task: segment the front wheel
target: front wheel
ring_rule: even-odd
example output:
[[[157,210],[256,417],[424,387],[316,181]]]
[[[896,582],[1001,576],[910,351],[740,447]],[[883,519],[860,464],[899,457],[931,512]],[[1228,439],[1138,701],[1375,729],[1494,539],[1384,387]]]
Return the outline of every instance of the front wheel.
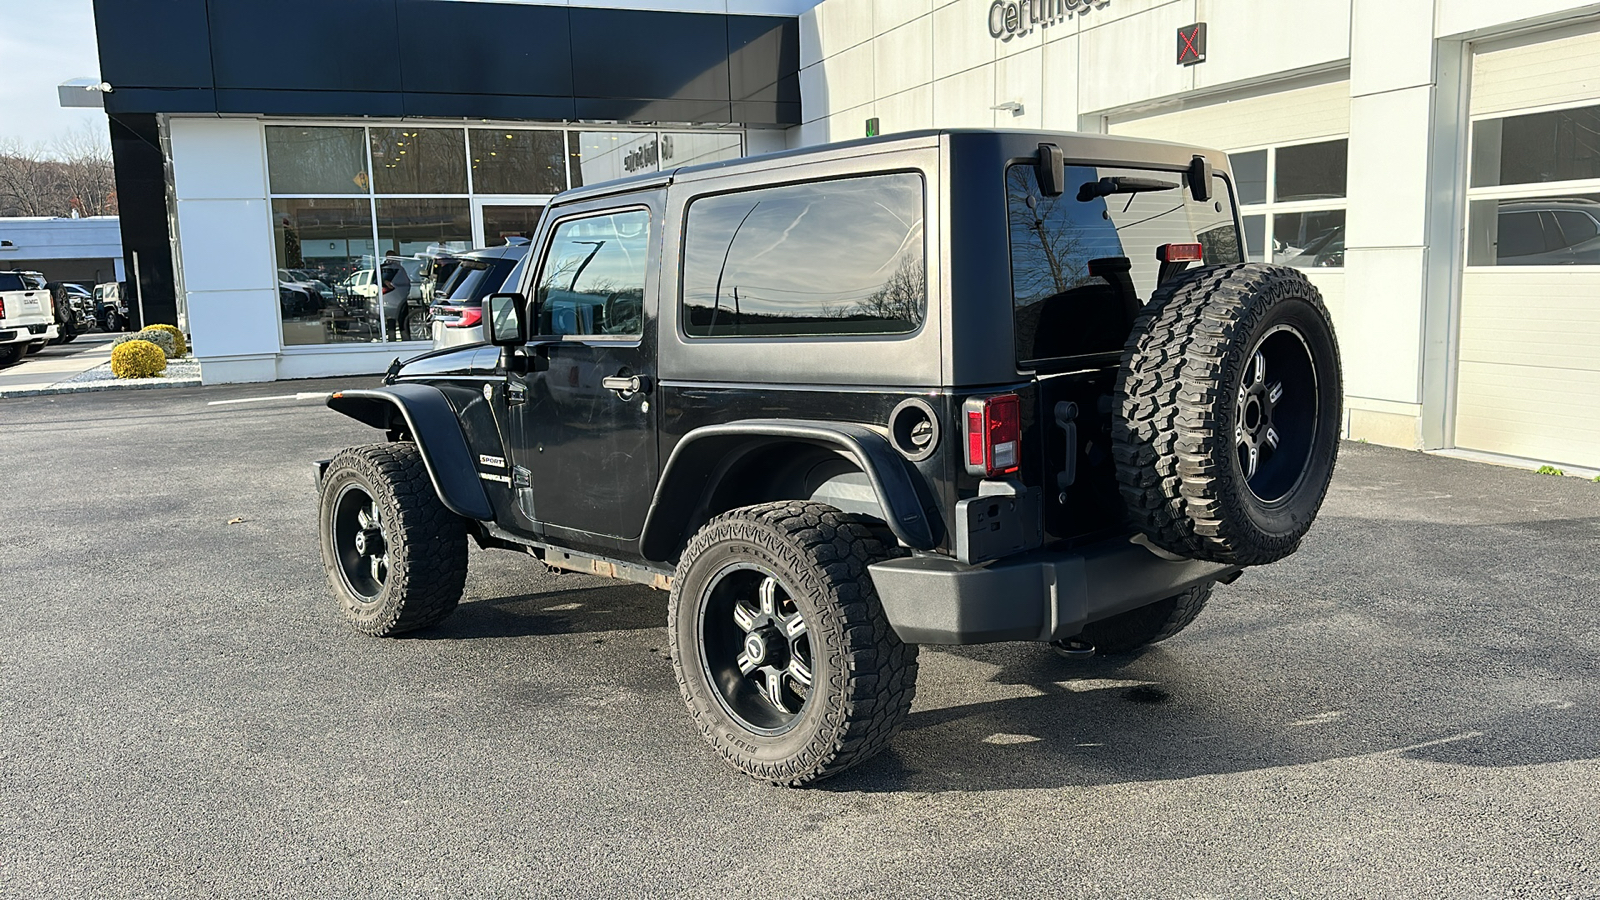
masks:
[[[333,458],[324,476],[320,502],[319,527],[325,572],[348,622],[359,632],[377,636],[389,636],[434,625],[455,610],[463,591],[467,568],[466,521],[448,510],[439,499],[417,447],[409,443],[385,443],[347,449]]]
[[[917,647],[901,642],[889,624],[866,567],[892,554],[866,525],[832,507],[810,502],[782,501],[733,510],[712,520],[690,541],[677,568],[668,609],[674,668],[681,693],[703,736],[727,762],[752,777],[778,785],[796,786],[836,774],[882,751],[908,718],[914,693]]]

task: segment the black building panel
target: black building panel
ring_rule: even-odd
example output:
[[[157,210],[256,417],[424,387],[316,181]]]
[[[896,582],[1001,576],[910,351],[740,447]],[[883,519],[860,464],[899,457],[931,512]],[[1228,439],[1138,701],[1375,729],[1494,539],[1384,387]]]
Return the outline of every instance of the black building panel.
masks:
[[[156,116],[151,113],[110,117],[110,133],[120,214],[120,231],[125,260],[125,272],[133,294],[126,299],[136,325],[151,323],[177,324],[176,295],[167,214],[164,154],[161,149]],[[140,320],[141,301],[144,316]]]
[[[102,78],[119,90],[125,86],[148,88],[211,88],[213,81],[206,0],[96,0],[94,10]]]
[[[730,98],[735,101],[761,101],[798,104],[800,100],[798,19],[730,15],[728,19],[728,54],[730,77]]]
[[[558,97],[523,96],[500,94],[458,94],[428,93],[411,91],[402,95],[405,116],[422,117],[517,120],[572,120],[578,118],[575,108],[575,101],[570,96]]]
[[[227,89],[219,87],[216,93],[218,111],[222,113],[288,116],[328,116],[351,117],[369,116],[398,117],[404,114],[403,95],[397,92],[377,91],[364,92],[356,91],[275,90],[265,89]]]
[[[725,101],[677,99],[619,98],[578,98],[574,101],[577,113],[575,118],[583,120],[615,120],[623,122],[664,122],[706,124],[726,124],[731,122],[731,105]]]
[[[407,54],[432,54],[440,51],[436,32],[399,34],[394,0],[210,0],[211,50],[217,89],[353,92],[401,92],[401,58]],[[186,52],[186,48],[162,42],[161,52]]]
[[[649,97],[664,100],[729,102],[727,15],[584,8],[571,8],[573,95],[580,99]]]
[[[433,52],[405,52],[401,57],[403,88],[408,92],[466,96],[480,94],[537,96],[571,98],[574,93],[569,10],[565,7],[463,2],[442,3],[435,0],[399,0],[398,17],[400,35],[430,35],[425,43]]]

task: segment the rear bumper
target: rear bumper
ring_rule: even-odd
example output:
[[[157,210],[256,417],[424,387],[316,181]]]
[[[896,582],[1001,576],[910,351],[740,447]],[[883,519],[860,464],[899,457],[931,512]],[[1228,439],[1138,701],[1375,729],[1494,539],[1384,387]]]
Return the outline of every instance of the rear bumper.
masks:
[[[1037,552],[979,565],[966,565],[947,557],[918,557],[892,560],[872,565],[870,572],[888,618],[903,641],[922,644],[974,644],[1004,641],[1046,641],[1074,637],[1087,624],[1170,597],[1197,585],[1227,579],[1239,573],[1240,567],[1188,560],[1168,561],[1141,545],[1115,539],[1065,553]]]
[[[54,322],[47,324],[39,323],[17,324],[9,324],[0,330],[0,344],[19,343],[40,343],[55,339],[59,334],[59,330]]]

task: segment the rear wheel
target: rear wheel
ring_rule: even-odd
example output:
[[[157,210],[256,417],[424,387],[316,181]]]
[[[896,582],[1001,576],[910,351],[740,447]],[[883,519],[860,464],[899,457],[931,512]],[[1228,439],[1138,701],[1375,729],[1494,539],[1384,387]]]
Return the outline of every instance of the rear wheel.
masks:
[[[1215,586],[1209,583],[1187,590],[1182,593],[1086,626],[1079,635],[1069,641],[1055,642],[1059,649],[1066,649],[1069,655],[1083,655],[1082,645],[1091,645],[1099,655],[1117,655],[1129,653],[1170,638],[1191,624],[1204,608]]]
[[[27,354],[27,345],[19,343],[0,345],[0,368],[11,366],[20,361]]]
[[[417,341],[428,341],[432,339],[432,326],[428,311],[424,309],[413,309],[407,314],[405,326],[405,335],[408,340]]]
[[[794,500],[741,508],[712,519],[691,541],[678,566],[668,610],[675,672],[684,698],[705,739],[733,766],[753,777],[776,784],[795,786],[836,774],[883,751],[908,716],[914,693],[917,647],[901,642],[886,619],[866,566],[892,554],[866,526],[833,507]]]
[[[319,524],[325,573],[348,621],[357,631],[376,636],[389,636],[434,625],[455,610],[463,591],[467,566],[466,521],[442,506],[415,444],[389,443],[350,448],[334,458],[324,475]]]
[[[1341,424],[1342,376],[1332,323],[1318,291],[1297,269],[1256,264],[1204,268],[1185,273],[1162,286],[1135,322],[1117,379],[1113,447],[1121,490],[1131,519],[1157,546],[1180,556],[1239,565],[1264,565],[1293,553],[1319,511],[1333,473]]]

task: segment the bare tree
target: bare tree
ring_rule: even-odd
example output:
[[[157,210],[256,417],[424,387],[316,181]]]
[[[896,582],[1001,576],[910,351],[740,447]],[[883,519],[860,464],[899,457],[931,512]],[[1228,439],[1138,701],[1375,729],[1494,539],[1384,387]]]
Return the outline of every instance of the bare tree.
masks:
[[[924,261],[920,253],[905,254],[896,269],[885,284],[851,309],[845,315],[865,316],[885,320],[907,322],[917,326],[922,320],[926,295],[926,273]]]
[[[26,144],[15,138],[0,140],[0,216],[80,216],[115,215],[117,211],[114,174],[110,150],[103,136],[90,125],[45,147],[37,144]]]

